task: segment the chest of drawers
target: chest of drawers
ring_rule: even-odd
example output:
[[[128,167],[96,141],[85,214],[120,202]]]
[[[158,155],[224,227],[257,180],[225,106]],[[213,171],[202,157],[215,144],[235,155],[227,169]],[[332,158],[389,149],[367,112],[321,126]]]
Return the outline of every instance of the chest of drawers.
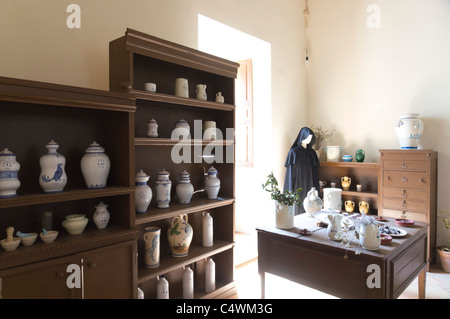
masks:
[[[379,184],[379,210],[377,214],[395,218],[406,218],[418,221],[429,223],[428,234],[428,261],[434,261],[436,245],[436,199],[437,177],[437,152],[430,150],[380,150],[380,175],[381,181]]]

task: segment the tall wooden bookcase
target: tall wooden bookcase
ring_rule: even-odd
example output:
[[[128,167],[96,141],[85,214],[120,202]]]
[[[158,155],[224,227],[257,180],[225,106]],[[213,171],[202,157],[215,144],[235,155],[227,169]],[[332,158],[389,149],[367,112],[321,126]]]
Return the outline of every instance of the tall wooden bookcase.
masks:
[[[133,222],[140,233],[138,241],[138,283],[147,298],[156,298],[156,279],[163,274],[169,282],[170,298],[182,298],[182,274],[184,266],[190,266],[194,271],[195,298],[222,298],[235,293],[233,252],[235,236],[234,203],[235,193],[234,136],[225,132],[234,131],[235,123],[235,113],[234,90],[238,64],[128,28],[124,36],[110,42],[110,91],[125,92],[136,98],[135,129],[135,174],[140,168],[151,177],[148,184],[152,189],[153,197],[147,213],[135,214]],[[204,172],[212,166],[217,169],[221,185],[218,199],[212,200],[208,199],[205,192],[195,193],[190,204],[179,204],[176,197],[175,189],[182,171],[188,171],[195,190],[204,189]],[[188,214],[188,221],[193,227],[193,239],[188,256],[181,258],[171,257],[167,239],[167,230],[172,218],[181,214]],[[150,269],[144,267],[144,241],[142,237],[145,228],[149,226],[161,226],[161,263],[158,268]],[[183,149],[190,159],[175,163],[171,156],[172,149],[180,142],[171,138],[175,122],[182,119],[187,120],[191,129],[191,138],[187,142],[188,147]],[[168,169],[172,183],[172,198],[169,208],[163,209],[157,208],[155,183],[158,171]],[[205,211],[210,212],[214,220],[214,246],[206,248],[202,246],[202,215]],[[201,127],[195,125],[194,120],[205,121],[215,121],[217,127],[223,134],[223,138],[212,142],[203,140]],[[204,271],[206,258],[212,258],[216,265],[216,290],[211,293],[204,293]],[[187,78],[189,85],[189,98],[175,96],[175,82],[177,78]],[[147,123],[154,118],[158,124],[158,138],[147,137]],[[197,84],[206,84],[207,101],[196,99],[195,89]],[[212,163],[202,156],[209,153],[215,147],[216,160]],[[144,90],[147,82],[155,83],[157,87],[155,94]],[[215,103],[215,94],[220,91],[224,97],[224,103]],[[221,151],[223,157],[218,156]]]

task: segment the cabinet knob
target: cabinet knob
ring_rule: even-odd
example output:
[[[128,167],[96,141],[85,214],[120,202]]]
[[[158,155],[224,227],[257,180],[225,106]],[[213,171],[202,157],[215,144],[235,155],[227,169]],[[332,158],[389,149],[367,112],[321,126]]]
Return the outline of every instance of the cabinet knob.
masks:
[[[95,268],[96,266],[97,265],[93,262],[89,262],[88,265],[89,268]]]
[[[390,176],[386,176],[387,181],[388,180],[391,180]]]
[[[401,206],[401,207],[406,209],[407,207],[406,201],[403,201],[402,205]]]
[[[408,182],[408,180],[404,175],[401,179],[402,182]]]
[[[63,278],[64,278],[65,274],[64,272],[60,271],[56,273],[56,277],[60,279]]]
[[[424,183],[425,182],[424,178],[420,178],[419,181],[419,182]]]
[[[402,169],[406,169],[408,167],[406,163],[404,161],[401,167]]]
[[[403,198],[407,198],[408,197],[406,193],[406,190],[403,190],[401,197]]]

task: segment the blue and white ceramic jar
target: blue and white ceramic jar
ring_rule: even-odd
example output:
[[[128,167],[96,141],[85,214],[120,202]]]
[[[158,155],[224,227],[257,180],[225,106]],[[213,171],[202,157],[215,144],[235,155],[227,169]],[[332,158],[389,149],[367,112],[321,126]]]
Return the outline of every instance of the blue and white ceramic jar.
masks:
[[[172,183],[169,178],[170,173],[164,169],[158,173],[157,181],[154,183],[156,184],[157,206],[159,208],[168,208],[171,198],[171,189]]]
[[[102,188],[106,187],[107,183],[107,179],[110,171],[110,160],[108,156],[105,152],[105,149],[99,145],[96,141],[93,141],[86,150],[84,155],[81,160],[81,169],[87,188]]]
[[[419,114],[415,113],[409,113],[400,115],[398,120],[395,125],[395,130],[401,149],[417,149],[418,147],[423,133],[424,127],[422,120],[419,118]]]
[[[207,171],[206,175],[205,184],[205,188],[207,193],[208,199],[216,199],[218,195],[218,193],[220,189],[220,181],[217,177],[218,171],[213,166]]]
[[[181,204],[189,204],[191,200],[192,196],[194,192],[194,188],[190,181],[190,175],[187,171],[183,171],[180,175],[180,182],[176,187],[176,193]]]
[[[0,152],[0,197],[12,197],[17,196],[17,190],[21,184],[18,178],[18,172],[20,169],[20,164],[16,161],[16,157],[7,147],[4,150]]]
[[[40,161],[41,172],[39,178],[39,183],[45,193],[61,192],[64,188],[67,183],[67,176],[65,172],[65,165],[66,161],[65,157],[57,152],[59,145],[55,142],[52,139],[46,146],[48,153],[40,157]]]
[[[152,197],[152,192],[151,188],[147,185],[148,179],[149,181],[150,176],[145,173],[141,168],[140,171],[136,174],[135,181],[136,188],[135,191],[135,201],[136,213],[146,213],[151,201]]]
[[[95,206],[96,209],[93,216],[93,220],[98,230],[99,229],[105,229],[107,226],[109,222],[110,218],[110,214],[107,208],[109,206],[101,202],[99,204]]]

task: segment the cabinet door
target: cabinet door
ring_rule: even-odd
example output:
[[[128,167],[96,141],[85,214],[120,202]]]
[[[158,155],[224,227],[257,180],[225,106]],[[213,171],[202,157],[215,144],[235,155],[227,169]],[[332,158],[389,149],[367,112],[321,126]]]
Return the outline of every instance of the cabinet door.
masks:
[[[83,265],[83,298],[89,299],[114,298],[135,298],[137,292],[136,273],[136,240],[126,242],[97,249],[81,254],[79,256]]]
[[[10,269],[0,272],[0,297],[7,299],[32,299],[36,298],[43,299],[49,299],[76,298],[78,293],[76,289],[69,289],[66,282],[70,272],[67,272],[67,267],[74,262],[73,257],[63,257],[55,259]]]

